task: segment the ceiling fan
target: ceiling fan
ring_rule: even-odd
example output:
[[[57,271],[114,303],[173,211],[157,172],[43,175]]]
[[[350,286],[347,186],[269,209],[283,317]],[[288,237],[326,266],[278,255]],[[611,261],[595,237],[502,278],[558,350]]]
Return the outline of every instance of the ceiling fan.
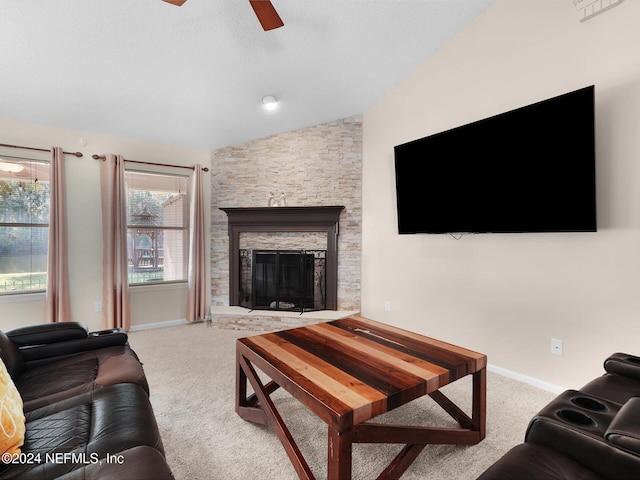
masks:
[[[269,0],[249,0],[250,3],[264,30],[267,31],[278,28],[283,26],[284,24],[277,12]],[[182,6],[187,0],[162,0],[168,3],[178,6]]]

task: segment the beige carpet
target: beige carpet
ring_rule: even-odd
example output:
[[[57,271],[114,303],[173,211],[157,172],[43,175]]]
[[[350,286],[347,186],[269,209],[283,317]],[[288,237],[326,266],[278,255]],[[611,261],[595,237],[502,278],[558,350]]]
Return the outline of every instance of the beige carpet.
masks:
[[[270,429],[241,420],[234,411],[235,379],[235,339],[254,334],[254,332],[224,330],[202,324],[194,324],[131,332],[128,340],[143,362],[151,390],[151,399],[164,443],[168,461],[177,480],[294,480],[298,478],[274,432]],[[427,446],[403,476],[402,480],[473,480],[511,447],[522,442],[529,419],[556,395],[520,382],[489,372],[487,392],[487,438],[475,446]],[[326,477],[327,434],[326,425],[285,392],[279,390],[274,396],[279,410],[318,480]],[[402,447],[398,445],[359,445],[354,445],[353,462],[353,479],[375,479]],[[455,426],[454,422],[427,396],[385,415],[385,419],[393,422],[443,426]],[[466,377],[442,389],[444,393],[468,412],[471,402],[470,377]]]

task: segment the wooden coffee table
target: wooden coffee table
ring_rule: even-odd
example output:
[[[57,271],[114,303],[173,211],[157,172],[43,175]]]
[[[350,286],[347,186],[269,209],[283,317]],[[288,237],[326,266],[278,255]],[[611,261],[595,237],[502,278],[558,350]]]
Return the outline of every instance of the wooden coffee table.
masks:
[[[238,339],[236,346],[236,411],[244,420],[273,426],[301,480],[315,478],[273,402],[271,395],[280,386],[328,424],[328,455],[327,478],[331,480],[351,479],[352,457],[352,443],[391,443],[406,444],[401,452],[381,474],[380,479],[399,478],[427,444],[476,444],[485,437],[486,419],[486,355],[358,316],[334,321]],[[394,425],[367,422],[372,418],[398,407],[427,394],[458,422],[460,428]],[[467,375],[472,375],[472,410],[470,416],[440,392],[439,388]],[[256,367],[272,380],[265,384],[259,378]],[[248,382],[255,393],[248,394]]]

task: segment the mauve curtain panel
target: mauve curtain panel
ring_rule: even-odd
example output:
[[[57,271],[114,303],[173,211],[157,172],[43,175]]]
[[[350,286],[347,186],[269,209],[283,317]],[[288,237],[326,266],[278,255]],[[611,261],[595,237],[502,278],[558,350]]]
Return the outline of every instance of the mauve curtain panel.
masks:
[[[206,318],[207,313],[206,295],[207,297],[206,272],[205,225],[204,202],[202,183],[202,168],[198,163],[194,168],[191,209],[190,244],[189,266],[188,273],[189,286],[186,319],[191,322]]]
[[[59,147],[52,147],[52,155],[50,167],[50,211],[48,245],[46,294],[45,307],[45,321],[50,322],[62,322],[71,320],[70,309],[69,278],[67,248],[67,236],[65,194],[64,157],[63,150]]]
[[[102,208],[103,240],[103,311],[102,322],[103,328],[107,329],[120,327],[128,331],[130,327],[130,304],[128,283],[127,254],[126,197],[124,175],[124,157],[108,154],[100,166],[100,173]]]

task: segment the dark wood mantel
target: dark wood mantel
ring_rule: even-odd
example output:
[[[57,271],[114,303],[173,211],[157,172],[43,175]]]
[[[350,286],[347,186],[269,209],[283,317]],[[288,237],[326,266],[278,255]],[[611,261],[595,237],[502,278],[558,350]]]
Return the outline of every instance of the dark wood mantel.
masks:
[[[229,305],[240,305],[239,292],[239,257],[240,233],[247,232],[326,232],[327,238],[326,305],[328,310],[337,310],[337,288],[339,216],[345,206],[314,206],[310,207],[290,207],[220,208],[227,214],[228,220],[229,246]]]

